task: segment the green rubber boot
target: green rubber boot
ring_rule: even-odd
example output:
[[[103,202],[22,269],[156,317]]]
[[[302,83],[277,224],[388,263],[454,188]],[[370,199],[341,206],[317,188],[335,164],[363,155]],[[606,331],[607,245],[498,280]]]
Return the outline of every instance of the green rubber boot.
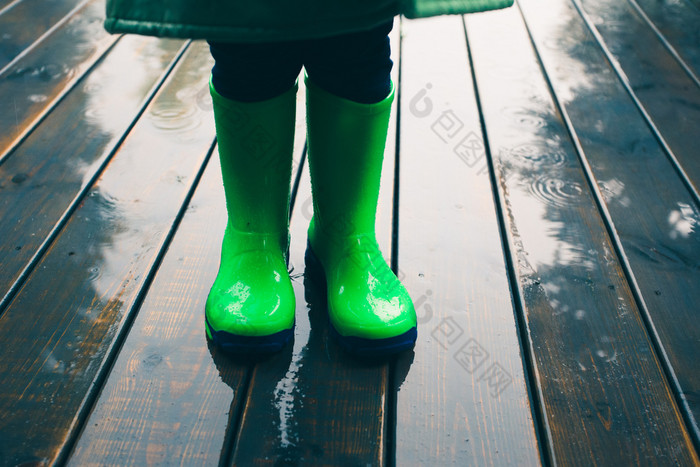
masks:
[[[280,350],[293,335],[295,299],[286,264],[289,240],[288,228],[291,174],[297,87],[269,100],[252,103],[241,103],[222,97],[210,83],[210,89],[213,100],[217,137],[229,221],[224,234],[219,272],[209,294],[205,309],[206,330],[208,338],[225,350],[236,352],[271,352]]]
[[[307,79],[307,101],[308,155],[312,186],[314,213],[308,231],[307,266],[312,274],[315,268],[319,275],[325,279],[331,332],[345,350],[362,355],[375,355],[399,352],[413,346],[417,333],[416,315],[410,296],[385,261],[376,241],[375,222],[384,149],[394,92],[377,104],[362,104],[337,97],[321,89]]]

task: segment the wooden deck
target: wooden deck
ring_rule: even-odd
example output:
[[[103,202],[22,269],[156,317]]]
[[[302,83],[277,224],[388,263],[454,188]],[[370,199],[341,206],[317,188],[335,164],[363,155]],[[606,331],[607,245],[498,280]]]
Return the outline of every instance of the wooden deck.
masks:
[[[324,305],[314,284],[304,278],[304,252],[311,209],[309,176],[304,160],[304,92],[299,92],[290,266],[298,304],[295,342],[278,355],[256,361],[232,357],[206,345],[203,323],[204,301],[216,272],[226,218],[207,81],[211,60],[205,43],[107,35],[101,26],[104,4],[96,0],[0,0],[0,466],[57,464],[86,465],[700,465],[700,196],[700,0],[521,0],[510,10],[468,16],[397,22],[392,38],[398,91],[386,155],[377,225],[382,249],[414,299],[419,317],[419,339],[414,351],[391,360],[363,361],[344,354],[328,336]]]

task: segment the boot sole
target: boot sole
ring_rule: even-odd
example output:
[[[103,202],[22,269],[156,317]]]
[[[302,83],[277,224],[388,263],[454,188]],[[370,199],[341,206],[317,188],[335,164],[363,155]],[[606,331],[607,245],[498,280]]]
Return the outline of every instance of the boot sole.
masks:
[[[206,336],[214,345],[229,353],[248,353],[267,354],[279,352],[293,337],[295,325],[295,321],[290,329],[284,330],[270,335],[258,336],[250,336],[238,335],[224,331],[215,331],[209,322],[205,312]],[[285,253],[285,262],[288,267],[289,264],[289,248]]]
[[[399,335],[387,338],[379,339],[371,339],[352,336],[342,336],[333,325],[330,319],[327,297],[327,284],[323,267],[319,260],[313,251],[310,244],[307,239],[307,248],[305,254],[305,258],[306,270],[324,293],[327,318],[331,334],[335,340],[346,351],[353,354],[361,356],[375,356],[396,354],[404,351],[413,348],[417,338],[417,328],[414,327]]]
[[[261,336],[250,336],[238,335],[223,331],[215,331],[205,316],[206,332],[207,337],[216,346],[227,352],[234,353],[250,353],[263,354],[279,352],[291,339],[293,335],[294,327],[273,334]]]

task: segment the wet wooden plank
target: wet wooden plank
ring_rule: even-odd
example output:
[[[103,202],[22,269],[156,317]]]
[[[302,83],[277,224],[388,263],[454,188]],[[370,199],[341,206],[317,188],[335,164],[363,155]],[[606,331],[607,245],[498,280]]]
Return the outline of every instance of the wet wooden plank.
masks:
[[[367,361],[353,358],[340,349],[329,335],[325,305],[321,298],[321,293],[311,279],[303,277],[307,227],[313,212],[308,169],[304,168],[290,225],[292,238],[290,257],[296,301],[296,325],[294,341],[284,352],[256,365],[253,374],[241,426],[231,465],[384,465],[386,456],[385,431],[389,429],[387,415],[388,364],[384,361]],[[377,238],[384,255],[391,251],[391,237],[395,135],[392,130],[387,140],[377,220]],[[392,32],[393,54],[397,52],[398,30]],[[395,126],[395,111],[389,128]]]
[[[606,47],[621,67],[635,94],[646,110],[686,174],[696,194],[700,191],[700,158],[696,157],[696,138],[697,130],[700,126],[700,89],[658,39],[654,33],[648,26],[635,12],[629,3],[606,0],[581,0],[580,4],[586,17],[601,36]]]
[[[0,108],[5,109],[0,115],[0,128],[4,128],[0,135],[0,162],[23,137],[27,135],[56,104],[83,76],[116,41],[119,36],[111,36],[105,32],[102,25],[104,14],[104,3],[92,0],[52,34],[41,46],[34,49],[0,74]]]
[[[696,358],[700,350],[700,328],[688,324],[697,322],[697,305],[700,301],[700,262],[700,232],[696,227],[700,222],[697,206],[666,157],[663,149],[640,116],[637,109],[572,5],[558,0],[520,0],[522,7],[557,96],[568,114],[600,189],[662,345],[680,385],[681,405],[693,412],[688,418],[700,419],[700,374],[697,370]]]
[[[49,30],[66,17],[74,12],[76,8],[83,4],[86,0],[24,0],[7,10],[4,14],[0,15],[0,62],[0,70],[7,66],[10,62],[38,40]],[[31,18],[31,23],[28,23],[28,18]]]
[[[226,213],[218,158],[214,153],[145,299],[72,455],[68,465],[216,465],[222,453],[229,450],[244,395],[248,366],[207,345],[203,323],[204,304],[218,267],[221,243],[220,234],[226,225]]]
[[[241,358],[231,358],[206,343],[203,314],[207,295],[218,270],[222,239],[227,217],[217,152],[215,152],[162,263],[97,403],[78,442],[70,464],[81,465],[92,462],[104,465],[139,465],[147,463],[197,465],[212,465],[229,460],[246,394],[248,377],[253,364]],[[303,99],[300,99],[295,142],[295,167],[299,166],[305,139],[305,127],[303,119]],[[144,363],[153,360],[154,353],[157,357],[157,369]]]
[[[13,7],[20,3],[23,0],[0,0],[0,15],[1,15],[8,11]]]
[[[211,110],[197,104],[208,91],[206,43],[199,43],[191,47],[100,178],[92,188],[0,319],[0,379],[4,382],[0,398],[0,412],[7,414],[0,422],[0,450],[9,463],[62,461],[66,455],[99,390],[138,306],[165,244],[215,137]],[[86,126],[108,117],[109,112],[90,114],[79,124]]]
[[[154,89],[163,79],[163,72],[182,45],[181,41],[163,41],[150,38],[126,37],[111,52],[61,103],[0,167],[0,217],[5,221],[0,224],[0,235],[4,245],[0,252],[0,262],[3,266],[3,273],[0,277],[0,313],[31,265],[32,258],[46,248],[45,241],[62,222],[109,158],[135,118],[152,96]]]
[[[510,263],[516,272],[516,297],[526,318],[528,351],[532,354],[536,380],[545,418],[548,455],[557,463],[633,464],[662,462],[689,465],[699,462],[632,295],[563,123],[553,103],[517,9],[511,9],[467,18],[467,31],[488,142],[497,175],[499,201],[508,236]]]
[[[10,4],[16,4],[22,1],[23,0],[0,0],[0,14],[3,14],[5,9],[9,10],[11,8]]]
[[[540,461],[513,309],[477,108],[471,82],[463,23],[459,17],[403,22],[402,41],[399,250],[399,267],[414,298],[420,320],[419,336],[414,355],[403,358],[397,365],[396,465],[537,465]]]
[[[630,0],[631,4],[653,25],[674,50],[679,55],[692,71],[696,77],[700,76],[700,37],[700,10],[687,2],[668,0],[657,1],[653,0]]]
[[[700,0],[685,0],[688,2],[693,5],[698,9],[700,9]]]

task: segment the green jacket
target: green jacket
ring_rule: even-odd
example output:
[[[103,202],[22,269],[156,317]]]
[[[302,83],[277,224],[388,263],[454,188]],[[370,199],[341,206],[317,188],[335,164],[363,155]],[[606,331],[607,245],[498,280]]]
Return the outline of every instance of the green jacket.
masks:
[[[111,33],[131,33],[156,36],[242,42],[263,42],[315,38],[368,29],[390,19],[399,13],[411,18],[451,14],[460,14],[502,8],[512,5],[512,0],[285,0],[107,0],[105,28]]]

